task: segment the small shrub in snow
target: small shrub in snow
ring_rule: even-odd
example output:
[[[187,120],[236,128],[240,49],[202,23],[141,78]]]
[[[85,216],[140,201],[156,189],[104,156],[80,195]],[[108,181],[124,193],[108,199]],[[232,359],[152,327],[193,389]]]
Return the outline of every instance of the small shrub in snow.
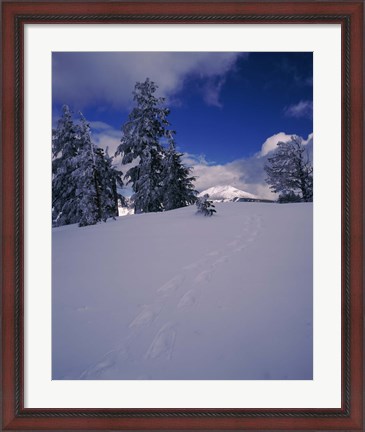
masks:
[[[215,213],[216,213],[215,207],[212,202],[213,201],[208,200],[209,196],[208,194],[203,195],[205,196],[199,197],[198,197],[196,202],[197,210],[197,214],[202,214],[205,216],[211,216]]]

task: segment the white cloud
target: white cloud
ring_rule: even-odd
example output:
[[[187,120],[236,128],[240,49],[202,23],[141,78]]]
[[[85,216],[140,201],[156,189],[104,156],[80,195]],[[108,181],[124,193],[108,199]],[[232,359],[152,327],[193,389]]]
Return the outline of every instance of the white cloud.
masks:
[[[104,122],[100,121],[93,121],[89,122],[91,128],[98,130],[106,130],[111,129],[111,126],[108,124]]]
[[[219,93],[222,86],[219,81],[227,72],[233,68],[239,55],[243,56],[248,54],[223,52],[219,53],[209,52],[195,53],[162,52],[154,53],[150,52],[140,53],[135,52],[123,53],[110,52],[96,53],[53,53],[53,97],[55,101],[64,104],[77,105],[77,110],[87,105],[99,105],[101,110],[104,106],[111,106],[119,108],[130,108],[132,93],[136,81],[143,81],[148,77],[159,85],[159,95],[173,99],[182,88],[186,78],[193,75],[207,80],[217,84],[217,88],[211,88],[203,92],[203,96],[207,103],[219,106]]]
[[[257,155],[257,157],[261,157],[266,155],[271,151],[275,149],[279,141],[280,142],[285,142],[290,141],[291,137],[294,134],[289,134],[289,135],[283,132],[278,132],[280,133],[275,134],[268,138],[266,140],[263,144],[261,148],[261,150]]]
[[[121,131],[115,129],[111,126],[105,123],[101,122],[90,122],[90,125],[92,133],[92,138],[95,144],[104,149],[108,148],[110,155],[114,155],[117,148],[120,143],[121,137]]]
[[[274,196],[268,188],[264,180],[265,174],[263,169],[266,158],[251,157],[246,159],[240,159],[224,164],[219,164],[208,161],[204,155],[199,155],[185,154],[183,161],[186,164],[193,167],[193,174],[196,178],[195,186],[199,192],[211,187],[219,185],[230,185],[265,198],[273,198]]]
[[[208,80],[205,85],[203,91],[203,98],[206,104],[211,106],[215,106],[220,108],[222,107],[222,103],[220,101],[220,93],[222,88],[225,81],[224,79],[215,80],[211,79],[213,80]]]
[[[312,144],[313,142],[313,133],[312,133],[310,134],[309,134],[306,140],[302,140],[304,141],[302,142],[304,146],[305,145]]]
[[[206,165],[198,164],[193,166],[194,170],[193,174],[197,177],[195,185],[198,190],[201,191],[213,186],[218,185],[231,185],[236,186],[240,181],[240,171],[235,169],[235,168],[232,164],[218,165]]]
[[[308,101],[301,101],[296,104],[291,105],[287,107],[284,109],[284,113],[287,117],[302,118],[307,118],[311,119],[313,116],[313,103],[314,102],[306,100]]]
[[[202,191],[211,187],[219,185],[231,185],[237,188],[264,198],[272,199],[276,197],[270,190],[264,180],[265,174],[263,169],[265,161],[264,157],[260,159],[254,158],[248,158],[234,161],[226,164],[216,165],[203,164],[199,163],[193,164],[193,175],[197,177],[195,185],[198,191]]]

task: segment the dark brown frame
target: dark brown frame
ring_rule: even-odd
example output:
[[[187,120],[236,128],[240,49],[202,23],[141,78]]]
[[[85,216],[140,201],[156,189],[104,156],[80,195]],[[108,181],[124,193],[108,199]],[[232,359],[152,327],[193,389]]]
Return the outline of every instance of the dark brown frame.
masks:
[[[25,429],[150,429],[167,430],[218,429],[343,430],[363,430],[362,269],[362,232],[363,116],[362,83],[363,39],[363,1],[332,3],[324,1],[313,1],[282,3],[251,3],[238,1],[233,3],[152,3],[46,2],[18,3],[5,0],[3,4],[2,83],[3,128],[2,133],[2,200],[3,269],[2,282],[3,320],[2,372],[3,376],[3,426],[4,430]],[[342,407],[338,409],[101,409],[24,409],[23,404],[23,283],[24,194],[23,189],[23,26],[27,23],[117,23],[123,23],[318,23],[341,23],[342,30],[342,246]]]

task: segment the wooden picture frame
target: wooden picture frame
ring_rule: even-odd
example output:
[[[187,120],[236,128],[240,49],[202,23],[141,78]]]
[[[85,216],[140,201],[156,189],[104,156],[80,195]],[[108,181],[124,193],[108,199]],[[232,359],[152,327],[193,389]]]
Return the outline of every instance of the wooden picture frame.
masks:
[[[2,49],[2,69],[3,73],[2,92],[2,196],[3,272],[2,276],[3,326],[2,365],[3,385],[3,430],[44,429],[80,429],[201,430],[233,430],[263,429],[288,430],[362,430],[363,425],[362,264],[363,212],[362,208],[363,178],[363,69],[363,1],[330,3],[321,1],[317,2],[261,3],[236,2],[232,3],[178,3],[60,2],[12,2],[4,1],[2,13],[3,36]],[[338,23],[342,25],[342,407],[338,409],[99,409],[24,409],[24,208],[23,83],[24,27],[25,23],[152,23],[156,24],[173,23],[271,23],[290,24],[306,23],[315,24]]]

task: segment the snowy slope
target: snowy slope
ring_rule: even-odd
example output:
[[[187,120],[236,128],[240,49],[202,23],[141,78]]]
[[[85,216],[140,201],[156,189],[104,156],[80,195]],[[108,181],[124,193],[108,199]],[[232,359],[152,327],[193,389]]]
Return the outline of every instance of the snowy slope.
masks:
[[[211,218],[195,215],[195,207],[189,207],[163,213],[135,215],[95,226],[81,228],[70,226],[53,229],[53,335],[53,379],[312,379],[312,204],[221,203],[216,205],[217,214]]]
[[[208,189],[200,193],[199,192],[199,196],[204,196],[202,195],[208,194],[211,200],[216,201],[232,201],[236,198],[256,199],[254,200],[260,199],[257,196],[241,190],[236,188],[232,186],[216,186]]]

